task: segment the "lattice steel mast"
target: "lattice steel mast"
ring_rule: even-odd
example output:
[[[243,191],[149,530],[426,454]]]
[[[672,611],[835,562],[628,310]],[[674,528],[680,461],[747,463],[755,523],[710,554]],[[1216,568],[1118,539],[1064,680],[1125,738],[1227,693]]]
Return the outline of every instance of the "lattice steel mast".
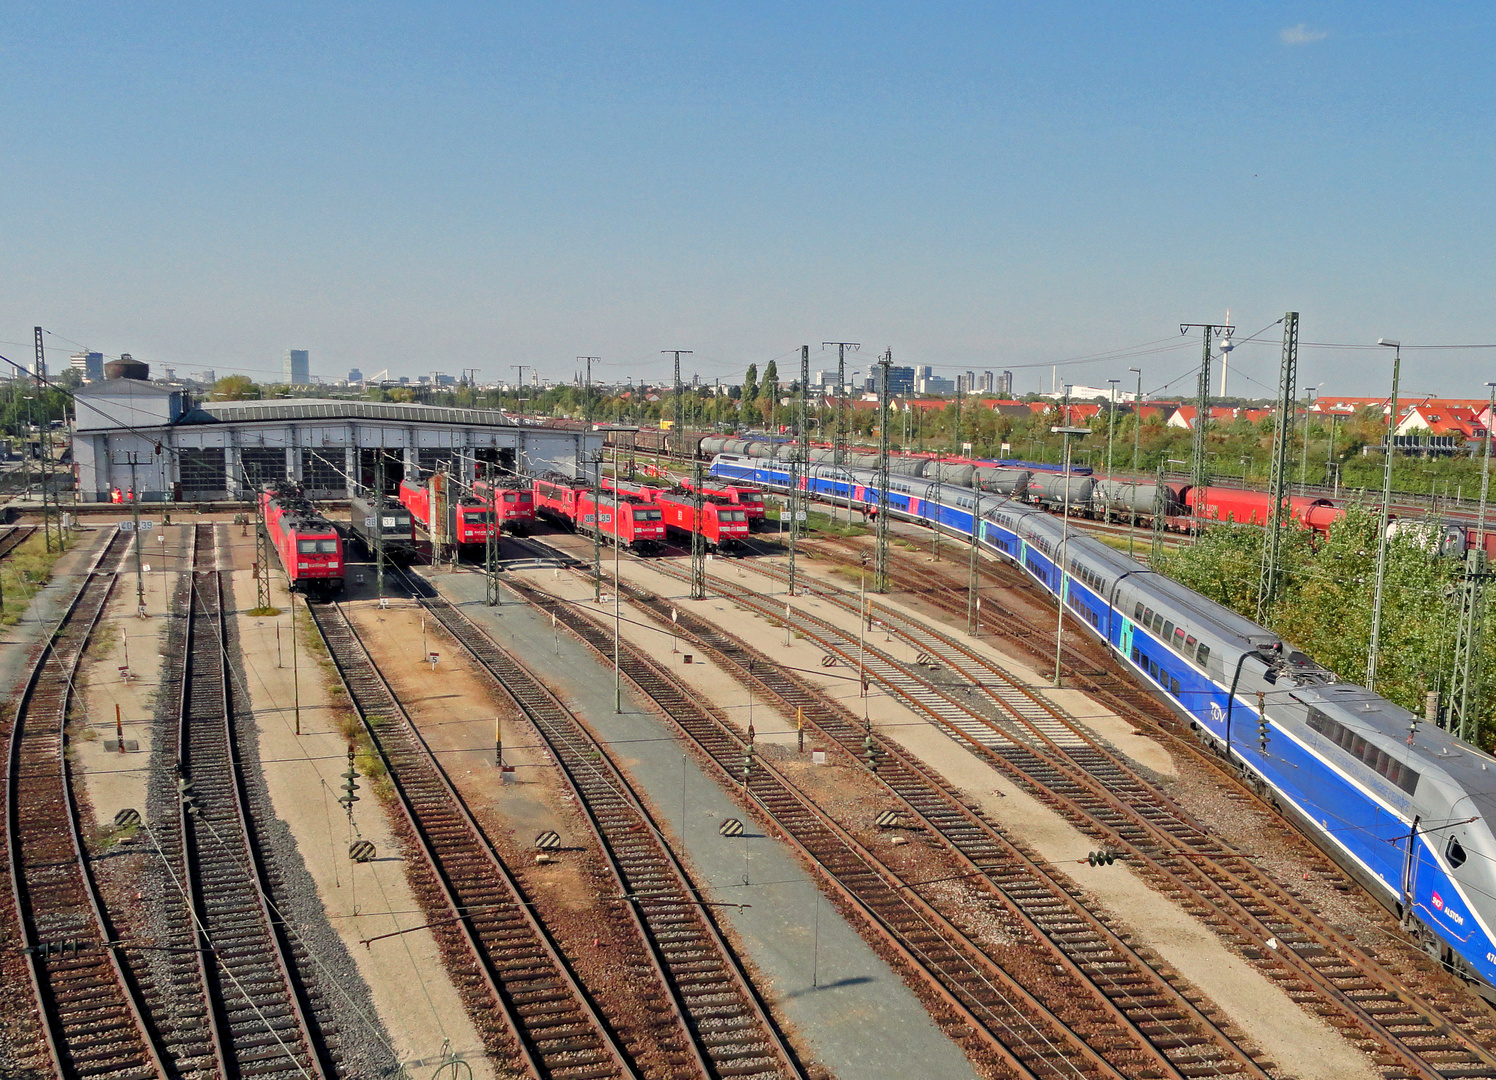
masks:
[[[1491,391],[1486,430],[1482,443],[1482,480],[1477,521],[1476,542],[1467,552],[1461,596],[1461,608],[1456,642],[1454,674],[1450,687],[1448,728],[1461,739],[1473,744],[1478,744],[1480,720],[1478,709],[1483,674],[1480,651],[1480,640],[1485,614],[1484,584],[1490,575],[1486,569],[1485,546],[1485,521],[1490,485],[1491,438],[1490,421],[1496,414],[1496,383],[1487,383]]]
[[[788,592],[792,597],[796,592],[796,550],[802,513],[808,508],[808,501],[802,494],[802,484],[808,476],[808,463],[809,441],[807,412],[809,369],[809,345],[803,345],[801,351],[800,391],[798,400],[797,433],[797,446],[791,466],[792,489],[789,502],[791,521],[788,572]]]
[[[1294,420],[1293,412],[1296,395],[1296,378],[1299,312],[1287,312],[1282,320],[1284,324],[1275,434],[1269,488],[1270,503],[1259,576],[1256,621],[1264,625],[1275,597],[1283,531],[1289,517],[1288,460]]]
[[[890,471],[890,446],[888,426],[888,417],[890,390],[890,377],[892,362],[891,349],[888,349],[878,363],[880,373],[879,386],[879,410],[878,503],[875,527],[875,561],[874,590],[882,594],[888,591],[888,492]]]
[[[848,451],[850,397],[846,379],[845,352],[849,347],[855,351],[860,349],[860,343],[822,341],[822,349],[835,344],[838,349],[837,399],[835,403],[835,427],[833,439],[833,464],[838,470],[847,467]],[[847,509],[847,523],[851,524],[851,501],[849,495]]]
[[[1206,455],[1206,440],[1210,417],[1209,404],[1210,373],[1213,335],[1234,330],[1234,326],[1228,325],[1182,323],[1179,328],[1182,335],[1192,328],[1198,328],[1203,330],[1203,353],[1197,388],[1197,409],[1192,440],[1191,485],[1198,491],[1203,491],[1209,484],[1209,474]],[[1201,531],[1204,498],[1196,496],[1193,509],[1193,530],[1196,535]]]

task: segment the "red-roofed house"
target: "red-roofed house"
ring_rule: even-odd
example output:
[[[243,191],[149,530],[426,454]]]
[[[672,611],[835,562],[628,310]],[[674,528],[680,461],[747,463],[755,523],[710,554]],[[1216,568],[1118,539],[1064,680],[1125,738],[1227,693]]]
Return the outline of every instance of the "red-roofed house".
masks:
[[[1481,415],[1473,408],[1467,406],[1435,404],[1420,404],[1414,406],[1404,413],[1395,430],[1395,435],[1407,435],[1416,432],[1426,432],[1438,436],[1451,436],[1466,440],[1481,439],[1485,437],[1486,427]]]
[[[1274,415],[1274,409],[1248,409],[1224,406],[1211,406],[1210,411],[1211,422],[1217,424],[1231,424],[1240,419],[1246,419],[1254,423]],[[1193,430],[1198,406],[1181,405],[1168,418],[1167,425],[1186,430]]]

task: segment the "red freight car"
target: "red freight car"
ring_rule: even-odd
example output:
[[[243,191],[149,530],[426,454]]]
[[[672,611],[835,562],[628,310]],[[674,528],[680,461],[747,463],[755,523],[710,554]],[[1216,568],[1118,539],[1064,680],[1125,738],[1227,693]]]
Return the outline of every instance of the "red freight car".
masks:
[[[297,486],[283,484],[261,494],[261,505],[269,538],[286,571],[290,587],[311,596],[322,597],[342,590],[344,586],[344,556],[342,539],[331,522],[320,514]]]
[[[525,535],[536,518],[533,489],[531,482],[519,477],[496,479],[491,486],[486,480],[476,480],[473,486],[477,498],[488,502],[491,491],[495,520],[501,532],[507,530],[515,535]]]
[[[460,545],[484,545],[495,528],[495,513],[492,507],[471,496],[448,497],[446,508],[446,530],[450,542]],[[426,531],[428,536],[432,535],[431,511],[433,494],[432,482],[448,482],[433,477],[431,482],[419,484],[406,480],[401,482],[400,501],[409,510],[414,521]]]
[[[749,531],[745,510],[724,501],[705,499],[702,504],[699,530],[711,550],[730,551],[738,547],[747,536]],[[662,511],[667,534],[689,538],[698,528],[694,495],[665,492],[657,496],[654,504]]]
[[[1207,522],[1233,521],[1238,524],[1249,524],[1261,527],[1266,525],[1271,501],[1267,492],[1215,487],[1204,488],[1186,487],[1182,493],[1183,501],[1192,514],[1198,502],[1201,507],[1201,517]],[[1327,499],[1295,496],[1290,498],[1291,519],[1323,535],[1332,523],[1344,515],[1344,510]],[[1203,490],[1204,500],[1198,496]]]
[[[665,531],[661,508],[610,491],[601,498],[601,515],[596,512],[592,489],[581,481],[537,479],[534,483],[534,500],[538,514],[567,528],[590,535],[597,524],[603,537],[612,539],[641,554],[649,554],[662,549]]]

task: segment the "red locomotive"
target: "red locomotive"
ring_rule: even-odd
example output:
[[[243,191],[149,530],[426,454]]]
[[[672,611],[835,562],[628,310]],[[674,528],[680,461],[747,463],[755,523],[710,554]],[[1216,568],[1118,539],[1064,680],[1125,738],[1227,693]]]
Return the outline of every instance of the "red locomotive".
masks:
[[[600,479],[600,485],[603,490],[615,491],[625,496],[637,499],[644,502],[654,502],[658,495],[670,489],[669,488],[654,484],[626,481],[613,477],[605,476]]]
[[[596,526],[605,538],[610,538],[641,554],[649,554],[662,549],[665,533],[661,508],[614,492],[601,498],[601,523],[595,525],[598,516],[591,488],[581,481],[538,479],[533,482],[534,502],[538,514],[569,529],[590,535]]]
[[[518,477],[497,479],[491,486],[487,480],[476,480],[473,486],[477,498],[486,502],[491,499],[497,525],[501,531],[506,530],[515,535],[525,535],[536,518],[535,502],[531,482]]]
[[[281,484],[261,494],[261,505],[269,538],[286,571],[290,587],[313,596],[325,596],[342,590],[344,586],[344,556],[342,539],[330,521],[321,515],[296,485]]]
[[[748,535],[749,528],[745,509],[724,501],[705,499],[702,504],[699,529],[710,549],[724,552],[736,549]],[[656,495],[654,503],[662,512],[667,533],[673,535],[683,534],[687,540],[697,529],[695,495],[669,492]]]
[[[741,507],[745,512],[748,525],[750,530],[762,527],[766,521],[766,508],[762,492],[756,489],[734,485],[718,486],[704,483],[702,491],[706,497],[728,502]],[[692,488],[692,482],[688,480],[682,482],[688,490]]]
[[[495,528],[495,511],[491,506],[469,495],[450,496],[446,501],[446,530],[449,542],[462,546],[485,544]],[[417,484],[404,479],[400,489],[400,501],[409,510],[414,521],[431,536],[432,483]],[[434,482],[450,482],[432,477]]]

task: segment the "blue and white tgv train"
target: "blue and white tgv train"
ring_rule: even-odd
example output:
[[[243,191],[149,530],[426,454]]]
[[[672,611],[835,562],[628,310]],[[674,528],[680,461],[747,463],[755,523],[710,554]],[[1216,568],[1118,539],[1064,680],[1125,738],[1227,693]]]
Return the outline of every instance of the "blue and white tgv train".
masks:
[[[1072,532],[1062,541],[1062,521],[1029,505],[982,492],[979,543],[1017,565],[1066,606],[1133,671],[1137,679],[1189,719],[1193,728],[1253,780],[1332,857],[1411,927],[1430,951],[1496,1001],[1496,845],[1496,760],[1361,687],[1345,683],[1269,631],[1091,538]],[[977,512],[977,491],[895,476],[888,481],[887,510],[902,518],[970,535]],[[798,481],[803,490],[876,510],[882,506],[876,473],[812,465]],[[788,490],[792,477],[785,463],[719,455],[710,466],[711,476]]]

